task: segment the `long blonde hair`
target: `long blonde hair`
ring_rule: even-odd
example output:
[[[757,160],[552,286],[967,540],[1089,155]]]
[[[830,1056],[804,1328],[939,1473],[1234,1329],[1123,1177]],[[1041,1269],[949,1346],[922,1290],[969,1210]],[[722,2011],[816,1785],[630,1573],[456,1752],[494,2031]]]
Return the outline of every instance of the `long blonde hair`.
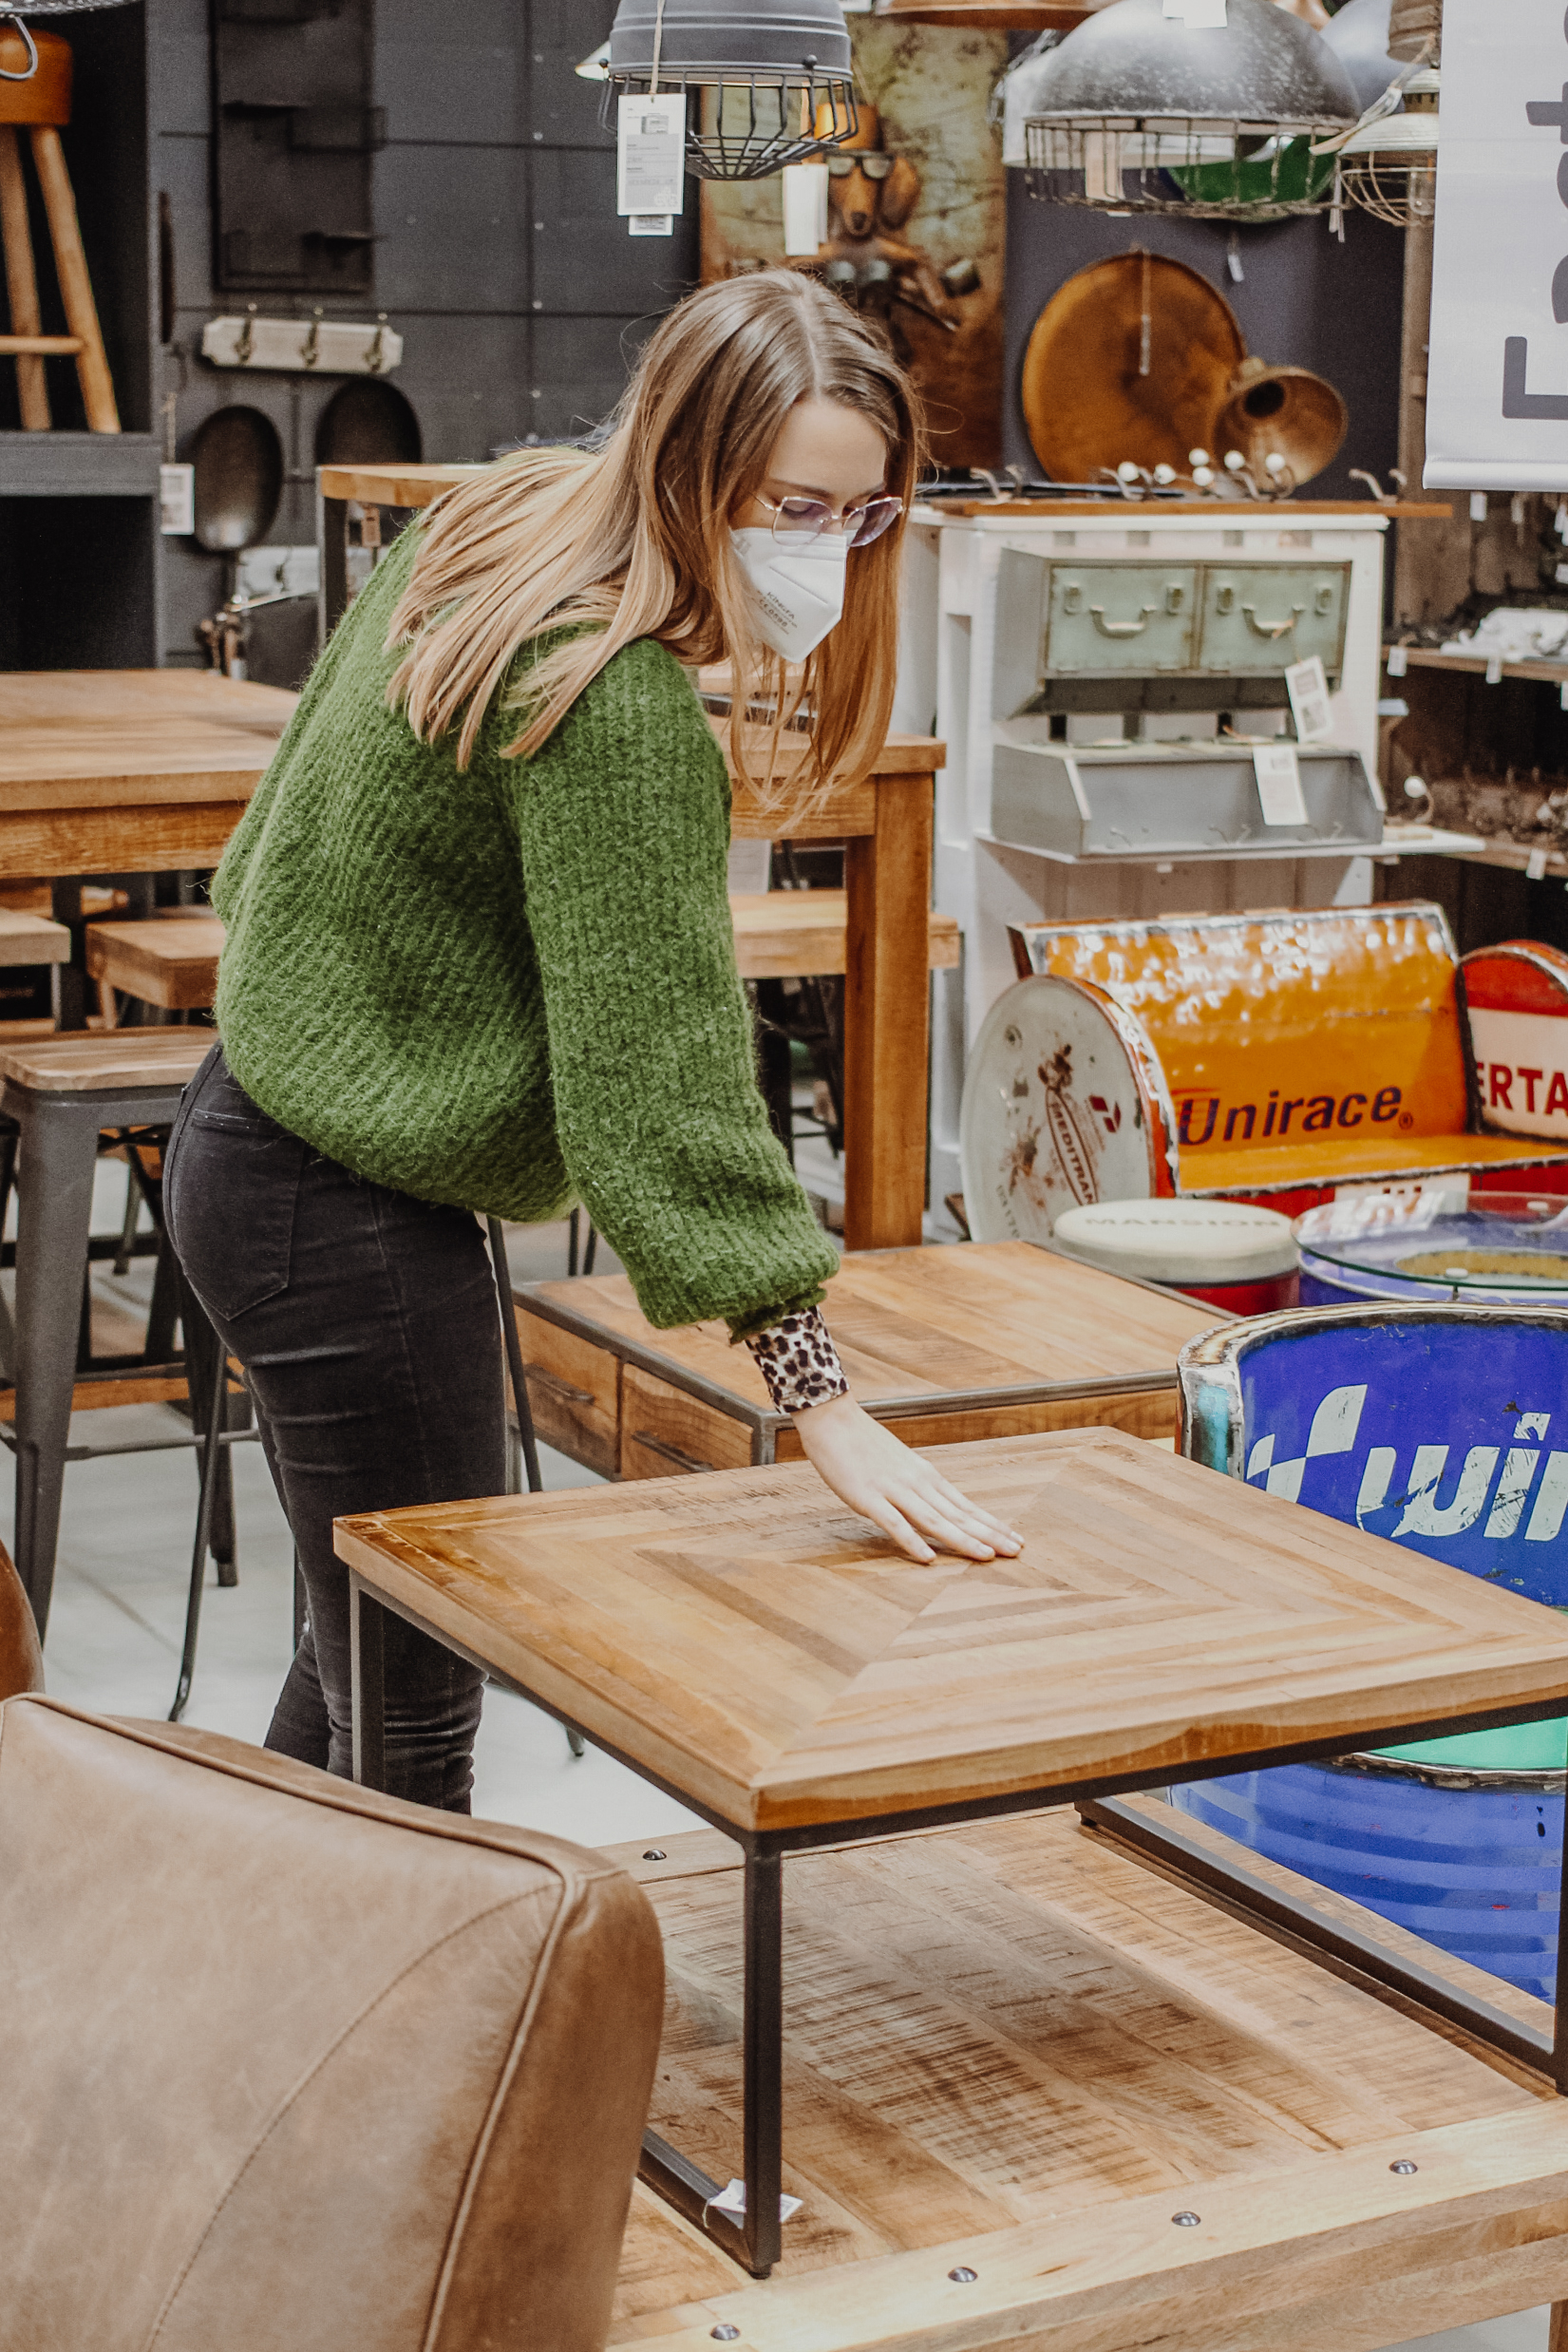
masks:
[[[836,296],[803,275],[780,268],[715,284],[695,294],[666,317],[650,338],[604,446],[595,453],[549,447],[512,456],[442,498],[426,521],[411,580],[393,616],[387,646],[408,648],[387,689],[416,734],[428,742],[458,729],[457,764],[466,767],[486,714],[520,648],[548,629],[576,632],[544,652],[511,695],[523,724],[507,755],[530,757],[548,738],[593,678],[631,641],[652,636],[688,665],[731,661],[737,715],[760,701],[773,707],[775,733],[806,702],[812,713],[810,747],[790,796],[866,772],[886,733],[894,692],[902,521],[850,560],[844,616],[795,679],[755,633],[749,593],[729,543],[729,519],[765,480],[770,451],[790,409],[803,398],[822,399],[863,414],[888,445],[887,490],[909,505],[924,451],[917,395],[883,342]],[[730,756],[742,782],[756,788],[737,725]]]

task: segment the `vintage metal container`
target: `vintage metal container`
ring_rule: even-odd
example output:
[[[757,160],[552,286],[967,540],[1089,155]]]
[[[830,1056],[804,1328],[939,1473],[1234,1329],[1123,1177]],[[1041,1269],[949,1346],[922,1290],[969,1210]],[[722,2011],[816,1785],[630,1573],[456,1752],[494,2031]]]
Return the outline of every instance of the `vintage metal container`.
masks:
[[[1266,824],[1250,744],[1221,739],[1070,745],[1048,737],[1048,723],[1034,718],[998,727],[993,758],[990,832],[995,841],[1048,856],[1115,859],[1173,856],[1288,855],[1293,849],[1334,847],[1348,855],[1381,844],[1383,818],[1359,755],[1353,750],[1313,743],[1296,747],[1306,824]]]
[[[1228,673],[1276,673],[1284,666],[1315,656],[1322,658],[1327,676],[1338,676],[1343,664],[1349,581],[1349,565],[1285,566],[1254,564],[1202,566],[1198,664],[1204,672]]]

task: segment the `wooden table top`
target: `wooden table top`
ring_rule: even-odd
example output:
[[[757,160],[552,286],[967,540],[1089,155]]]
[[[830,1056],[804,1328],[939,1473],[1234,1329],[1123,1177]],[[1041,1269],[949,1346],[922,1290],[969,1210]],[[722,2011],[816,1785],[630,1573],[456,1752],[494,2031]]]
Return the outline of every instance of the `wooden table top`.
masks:
[[[1213,1307],[1154,1291],[1024,1242],[849,1253],[827,1287],[823,1313],[855,1394],[867,1406],[915,1396],[1056,1386],[1082,1392],[1141,1375],[1161,1375],[1174,1388],[1179,1350],[1217,1321]],[[682,1374],[765,1412],[770,1408],[766,1385],[748,1350],[730,1345],[727,1327],[719,1320],[661,1332],[645,1320],[626,1276],[582,1278],[527,1285],[515,1295],[579,1332],[596,1324],[609,1343],[659,1359],[666,1378]]]
[[[336,1523],[337,1551],[369,1584],[726,1822],[755,1830],[828,1824],[1187,1766],[1294,1742],[1330,1740],[1349,1750],[1392,1729],[1568,1696],[1568,1622],[1536,1603],[1112,1431],[1097,1429],[942,1450],[943,1472],[1026,1537],[1018,1561],[909,1563],[799,1465],[367,1514]]]
[[[0,809],[10,810],[248,798],[267,766],[298,699],[293,693],[198,671],[143,671],[0,673]]]

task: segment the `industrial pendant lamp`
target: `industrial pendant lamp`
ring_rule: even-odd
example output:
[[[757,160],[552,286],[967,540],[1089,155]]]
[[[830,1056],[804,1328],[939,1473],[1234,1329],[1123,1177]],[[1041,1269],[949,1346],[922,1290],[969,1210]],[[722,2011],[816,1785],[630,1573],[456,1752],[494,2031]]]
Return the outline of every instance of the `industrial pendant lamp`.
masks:
[[[850,39],[841,0],[620,0],[611,33],[601,121],[614,128],[618,98],[678,91],[687,96],[687,167],[695,177],[729,180],[754,180],[842,144],[858,128]]]
[[[1182,13],[1167,13],[1167,0],[1117,0],[1063,39],[1040,71],[1025,133],[1031,193],[1044,199],[1121,214],[1166,213],[1258,220],[1324,209],[1332,162],[1312,154],[1312,144],[1352,127],[1361,111],[1352,83],[1326,40],[1288,10],[1264,0],[1189,0]]]

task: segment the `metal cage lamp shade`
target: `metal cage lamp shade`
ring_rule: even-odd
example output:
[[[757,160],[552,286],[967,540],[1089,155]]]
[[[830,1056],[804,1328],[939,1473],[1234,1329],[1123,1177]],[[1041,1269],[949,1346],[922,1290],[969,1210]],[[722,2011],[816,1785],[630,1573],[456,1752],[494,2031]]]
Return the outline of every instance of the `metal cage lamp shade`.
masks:
[[[1124,214],[1162,213],[1260,220],[1326,209],[1333,175],[1332,160],[1312,154],[1313,144],[1353,125],[1361,111],[1353,85],[1335,53],[1318,34],[1271,0],[1228,0],[1225,26],[1190,29],[1182,18],[1165,15],[1163,0],[1116,0],[1067,36],[1045,63],[1026,133],[1030,192],[1042,199]]]
[[[611,35],[600,121],[613,128],[617,98],[663,89],[682,92],[688,99],[687,168],[697,178],[731,180],[754,180],[843,144],[859,127],[850,39],[841,0],[620,0]]]
[[[1403,110],[1358,127],[1338,149],[1339,189],[1344,200],[1396,227],[1430,224],[1435,218],[1440,77],[1438,69],[1426,66],[1406,81]]]

